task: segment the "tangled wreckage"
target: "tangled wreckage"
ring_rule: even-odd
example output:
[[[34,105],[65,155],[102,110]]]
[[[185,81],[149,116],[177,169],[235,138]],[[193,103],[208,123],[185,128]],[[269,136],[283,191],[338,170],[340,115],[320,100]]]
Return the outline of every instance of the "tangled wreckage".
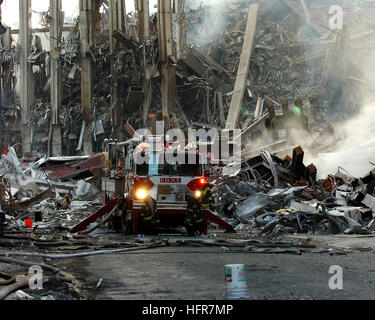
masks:
[[[0,65],[2,84],[0,114],[0,247],[9,247],[10,251],[0,251],[0,262],[29,263],[8,257],[15,255],[54,259],[133,250],[171,245],[169,241],[145,243],[138,239],[127,242],[109,232],[108,240],[98,239],[97,230],[109,226],[135,236],[144,232],[140,224],[148,219],[153,227],[159,223],[181,233],[213,235],[220,228],[254,240],[252,249],[260,253],[257,243],[296,234],[375,234],[375,169],[360,177],[353,176],[337,161],[338,171],[319,179],[319,166],[305,162],[307,156],[333,152],[345,142],[346,136],[335,129],[358,112],[363,102],[364,83],[362,69],[355,67],[374,45],[375,35],[372,20],[375,2],[367,1],[359,6],[338,0],[349,14],[343,29],[333,30],[326,27],[329,16],[326,0],[307,6],[304,0],[231,0],[219,5],[195,5],[194,1],[159,1],[158,12],[150,16],[147,0],[138,0],[135,12],[126,15],[121,0],[80,1],[80,16],[74,25],[64,26],[61,22],[61,3],[42,14],[46,31],[52,32],[48,51],[35,31],[32,43],[24,39],[33,32],[26,26],[19,30],[4,29],[1,36]],[[196,169],[178,167],[172,175],[171,168],[156,169],[150,165],[145,172],[130,163],[135,146],[143,143],[135,131],[148,127],[155,137],[156,121],[162,121],[167,129],[240,130],[241,158],[237,174],[226,174],[233,164],[211,163]],[[46,264],[45,268],[69,283],[68,290],[74,297],[82,293],[74,277]],[[0,291],[0,299],[25,285],[25,280],[8,279],[14,286]],[[211,151],[201,154],[199,143],[192,146],[189,141],[180,141],[180,147],[207,158]],[[46,253],[16,251],[30,243]],[[202,205],[207,185],[212,201],[208,208]],[[168,136],[164,133],[160,138],[165,149]],[[61,253],[61,250],[80,250],[80,253]],[[218,240],[217,245],[230,245],[229,241]],[[18,35],[18,44],[14,45],[14,35]],[[22,83],[19,93],[17,87],[18,80]],[[211,141],[199,142],[210,146]],[[15,73],[20,66],[20,77]]]

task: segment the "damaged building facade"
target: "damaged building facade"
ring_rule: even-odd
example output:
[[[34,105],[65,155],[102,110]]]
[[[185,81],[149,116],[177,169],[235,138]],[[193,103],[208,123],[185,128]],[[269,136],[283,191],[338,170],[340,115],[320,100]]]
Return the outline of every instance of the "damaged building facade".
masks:
[[[167,19],[174,19],[170,48],[162,48],[159,39],[164,41],[158,22],[159,14],[141,11],[149,5],[140,3],[137,11],[127,15],[125,6],[110,9],[111,2],[93,1],[87,19],[80,15],[75,27],[66,27],[57,19],[61,12],[61,5],[54,21],[50,11],[46,12],[45,31],[55,32],[58,40],[50,40],[49,51],[43,49],[40,38],[26,23],[25,30],[8,30],[2,36],[3,48],[1,52],[3,88],[2,118],[4,134],[14,131],[2,145],[21,143],[21,126],[27,125],[30,130],[29,152],[39,156],[81,155],[84,151],[84,140],[93,153],[103,150],[103,137],[123,140],[127,137],[122,125],[128,121],[135,129],[148,127],[153,116],[160,120],[166,115],[181,128],[194,127],[219,128],[240,127],[244,132],[243,139],[248,145],[257,135],[263,137],[261,145],[285,136],[285,132],[273,132],[271,140],[267,132],[254,127],[263,125],[268,108],[275,109],[275,116],[282,111],[295,111],[296,99],[302,99],[303,113],[309,116],[309,129],[313,136],[322,131],[326,133],[333,130],[336,123],[354,115],[361,103],[361,73],[353,66],[356,62],[350,53],[357,48],[362,38],[371,42],[371,32],[361,32],[367,22],[357,23],[361,14],[347,4],[349,10],[354,10],[343,30],[328,30],[329,14],[318,16],[319,12],[328,7],[326,3],[316,4],[306,13],[297,1],[270,1],[260,5],[249,18],[247,13],[250,1],[232,1],[219,6],[204,6],[183,10],[183,17],[179,16],[174,4]],[[164,80],[163,63],[165,52],[168,56],[168,71],[174,97],[165,102],[162,97]],[[240,61],[248,72],[243,79],[238,79],[237,71]],[[220,26],[209,27],[214,19],[215,9],[221,15]],[[242,52],[245,36],[249,39],[250,50]],[[314,23],[306,23],[306,14],[317,16]],[[234,116],[234,123],[227,124],[229,114]],[[27,55],[26,64],[22,66],[22,54]],[[20,41],[16,44],[12,36],[17,34]],[[22,46],[22,37],[31,40]],[[111,20],[115,14],[123,21]],[[168,111],[162,107],[167,103],[171,105]],[[87,29],[82,23],[89,18]],[[84,69],[85,57],[90,62]],[[140,18],[146,14],[149,19],[145,21]],[[25,18],[31,7],[26,7]],[[21,88],[16,92],[16,81]],[[355,58],[362,59],[359,51]],[[88,98],[82,91],[91,93]],[[275,120],[272,126],[280,127]],[[17,67],[21,74],[16,77]],[[27,73],[27,82],[23,73]],[[58,31],[53,24],[58,24]],[[81,10],[82,15],[88,11]]]

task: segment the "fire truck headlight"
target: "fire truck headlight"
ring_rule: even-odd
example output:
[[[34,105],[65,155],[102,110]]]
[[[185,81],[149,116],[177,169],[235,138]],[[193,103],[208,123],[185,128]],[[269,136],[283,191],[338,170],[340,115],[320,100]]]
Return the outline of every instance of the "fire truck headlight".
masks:
[[[146,198],[148,195],[148,193],[146,189],[141,189],[143,188],[139,189],[135,192],[137,193],[135,194],[137,199],[142,200],[146,199]]]
[[[202,192],[198,190],[196,191],[195,191],[194,195],[196,196],[194,197],[198,199],[201,198],[202,194]]]

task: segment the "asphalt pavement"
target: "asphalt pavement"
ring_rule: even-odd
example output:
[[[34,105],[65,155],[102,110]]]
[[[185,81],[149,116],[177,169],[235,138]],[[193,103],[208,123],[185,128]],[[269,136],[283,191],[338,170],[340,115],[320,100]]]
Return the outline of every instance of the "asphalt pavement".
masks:
[[[184,247],[166,247],[128,253],[103,255],[78,258],[72,261],[64,261],[68,272],[71,272],[91,287],[90,298],[94,299],[139,300],[221,300],[226,298],[226,294],[224,282],[224,265],[229,264],[244,264],[249,298],[258,300],[273,299],[291,300],[296,299],[318,300],[325,299],[375,299],[375,266],[373,253],[350,253],[343,255],[331,255],[327,253],[304,253],[300,255],[285,253],[276,254],[272,253],[264,254],[244,252],[243,250],[232,248],[228,251],[224,251],[219,247]],[[337,277],[331,281],[337,284],[338,273],[329,273],[331,266],[339,266],[342,270],[342,289],[330,289],[329,282],[331,277]],[[100,286],[95,288],[101,278]]]

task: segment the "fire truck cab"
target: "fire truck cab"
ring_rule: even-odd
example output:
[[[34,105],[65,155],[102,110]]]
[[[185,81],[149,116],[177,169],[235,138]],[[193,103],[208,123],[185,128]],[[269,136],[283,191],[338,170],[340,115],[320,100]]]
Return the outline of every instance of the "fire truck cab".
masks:
[[[167,147],[157,148],[150,148],[150,144],[144,142],[143,147],[141,142],[136,149],[129,148],[114,160],[114,165],[118,161],[122,166],[116,165],[116,170],[107,178],[103,180],[104,202],[117,194],[123,193],[124,197],[123,205],[117,218],[117,227],[121,226],[122,231],[129,234],[136,233],[147,233],[165,228],[185,227],[189,234],[202,234],[204,230],[204,220],[202,206],[201,207],[204,191],[208,184],[208,178],[204,176],[205,166],[203,156],[194,150],[181,148],[173,150]]]

